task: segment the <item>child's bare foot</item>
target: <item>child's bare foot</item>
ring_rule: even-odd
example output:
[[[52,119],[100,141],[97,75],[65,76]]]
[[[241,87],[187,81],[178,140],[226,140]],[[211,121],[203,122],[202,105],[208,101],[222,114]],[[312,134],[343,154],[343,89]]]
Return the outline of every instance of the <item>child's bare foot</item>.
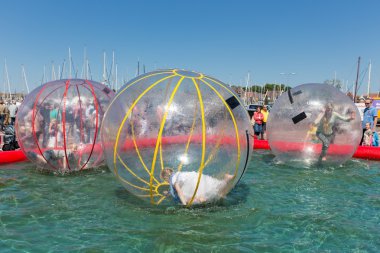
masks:
[[[230,181],[235,177],[233,175],[229,174],[226,173],[224,176],[224,180],[228,182],[229,181]]]

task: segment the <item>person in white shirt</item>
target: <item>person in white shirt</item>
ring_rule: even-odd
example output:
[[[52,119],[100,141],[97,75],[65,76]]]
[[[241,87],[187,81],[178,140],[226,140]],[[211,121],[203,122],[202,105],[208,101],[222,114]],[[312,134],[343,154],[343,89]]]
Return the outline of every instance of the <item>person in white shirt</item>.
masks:
[[[17,112],[18,110],[18,106],[16,105],[16,101],[14,100],[13,99],[11,103],[8,107],[10,113],[11,125],[14,125],[16,117]]]

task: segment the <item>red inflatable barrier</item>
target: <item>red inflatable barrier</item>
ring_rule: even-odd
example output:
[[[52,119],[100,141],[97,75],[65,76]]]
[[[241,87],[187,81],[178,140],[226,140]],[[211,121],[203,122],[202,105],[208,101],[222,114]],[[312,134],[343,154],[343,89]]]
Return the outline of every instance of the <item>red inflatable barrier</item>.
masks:
[[[355,158],[371,160],[380,160],[380,147],[375,147],[359,146],[353,156]],[[270,148],[269,144],[267,140],[255,140],[254,143],[254,149],[264,149],[269,150]],[[294,148],[299,150],[301,148],[300,144],[292,144],[288,147],[295,149]],[[338,152],[342,149],[344,149],[344,147],[332,147],[332,151],[330,152]],[[322,147],[318,147],[318,144],[316,148],[322,149],[320,148]]]
[[[373,160],[380,160],[380,147],[371,147],[359,146],[353,156],[355,158]],[[18,162],[26,161],[27,159],[21,150],[14,151],[8,151],[0,152],[0,165]],[[253,147],[255,149],[262,149],[269,150],[270,148],[268,141],[264,140],[255,140]],[[162,143],[172,143],[172,142],[176,143],[187,140],[187,139],[180,138],[168,138]],[[154,140],[150,139],[148,140],[140,140],[138,144],[142,146],[146,145],[147,146],[151,146]],[[300,149],[302,144],[291,144],[290,147],[288,142],[286,147],[288,147],[291,149]],[[134,143],[128,142],[125,143],[125,148],[131,148]],[[101,147],[98,144],[94,149],[95,152],[100,152]],[[336,152],[345,147],[338,147],[340,148],[334,147],[336,148],[332,148],[332,152]],[[315,148],[320,148],[317,144]],[[226,142],[230,142],[229,138]]]
[[[10,151],[6,151],[0,152],[0,165],[18,162],[27,161],[28,159],[22,151],[21,148],[20,150]],[[95,153],[102,152],[101,145],[99,144],[95,144],[93,150],[92,149],[92,145],[89,145],[85,146],[80,150],[79,151],[80,155],[82,155],[88,153]],[[63,148],[54,148],[57,150],[63,150]],[[44,149],[40,151],[43,152],[48,149]]]
[[[269,150],[270,148],[268,141],[264,140],[254,140],[254,143],[253,148],[256,149],[262,149]]]
[[[26,161],[27,159],[27,158],[21,150],[16,150],[14,151],[6,151],[0,152],[0,165],[5,164],[13,163],[18,162]]]
[[[360,146],[354,154],[353,157],[362,159],[375,160],[380,160],[380,147],[374,147]]]

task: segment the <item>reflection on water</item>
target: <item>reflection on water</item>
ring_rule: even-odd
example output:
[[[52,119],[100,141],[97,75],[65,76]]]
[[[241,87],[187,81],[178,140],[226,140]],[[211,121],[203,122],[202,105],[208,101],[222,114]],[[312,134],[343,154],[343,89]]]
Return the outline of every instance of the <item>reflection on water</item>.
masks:
[[[156,207],[144,202],[130,194],[117,182],[112,174],[104,167],[94,171],[88,171],[69,176],[57,176],[38,173],[30,164],[24,163],[0,168],[0,252],[11,252],[20,251],[43,252],[49,251],[60,252],[74,251],[95,252],[269,252],[285,252],[289,251],[318,252],[324,251],[339,252],[377,252],[380,248],[378,233],[380,229],[380,163],[355,160],[350,161],[338,168],[331,167],[327,168],[295,169],[283,164],[276,164],[273,156],[267,151],[256,151],[253,155],[252,163],[242,181],[223,201],[211,206],[194,207],[189,209],[173,205]]]

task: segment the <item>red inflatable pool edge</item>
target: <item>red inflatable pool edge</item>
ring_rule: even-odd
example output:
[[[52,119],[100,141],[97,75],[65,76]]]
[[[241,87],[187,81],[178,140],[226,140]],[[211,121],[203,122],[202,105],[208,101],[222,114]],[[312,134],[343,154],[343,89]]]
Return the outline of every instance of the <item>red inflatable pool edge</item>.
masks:
[[[23,152],[21,151],[23,150],[17,150],[13,151],[4,151],[0,152],[0,165],[7,164],[8,164],[25,161],[27,160],[27,158]]]
[[[355,158],[371,160],[379,160],[380,162],[380,147],[375,147],[359,146],[353,156]],[[254,140],[254,149],[264,149],[269,150],[270,148],[269,144],[267,140]]]
[[[354,153],[353,157],[356,158],[372,160],[380,160],[380,147],[379,147],[360,146],[359,146],[355,153]]]
[[[269,144],[267,140],[256,140],[255,138],[253,148],[256,149],[261,149],[270,150],[270,148]]]
[[[371,160],[379,160],[380,162],[380,147],[371,147],[359,146],[353,156],[355,158]],[[13,163],[27,161],[27,158],[21,150],[16,150],[14,151],[6,151],[0,152],[0,165],[10,164]],[[270,148],[269,144],[267,140],[254,140],[254,143],[253,148],[255,149],[259,149],[270,150]]]

